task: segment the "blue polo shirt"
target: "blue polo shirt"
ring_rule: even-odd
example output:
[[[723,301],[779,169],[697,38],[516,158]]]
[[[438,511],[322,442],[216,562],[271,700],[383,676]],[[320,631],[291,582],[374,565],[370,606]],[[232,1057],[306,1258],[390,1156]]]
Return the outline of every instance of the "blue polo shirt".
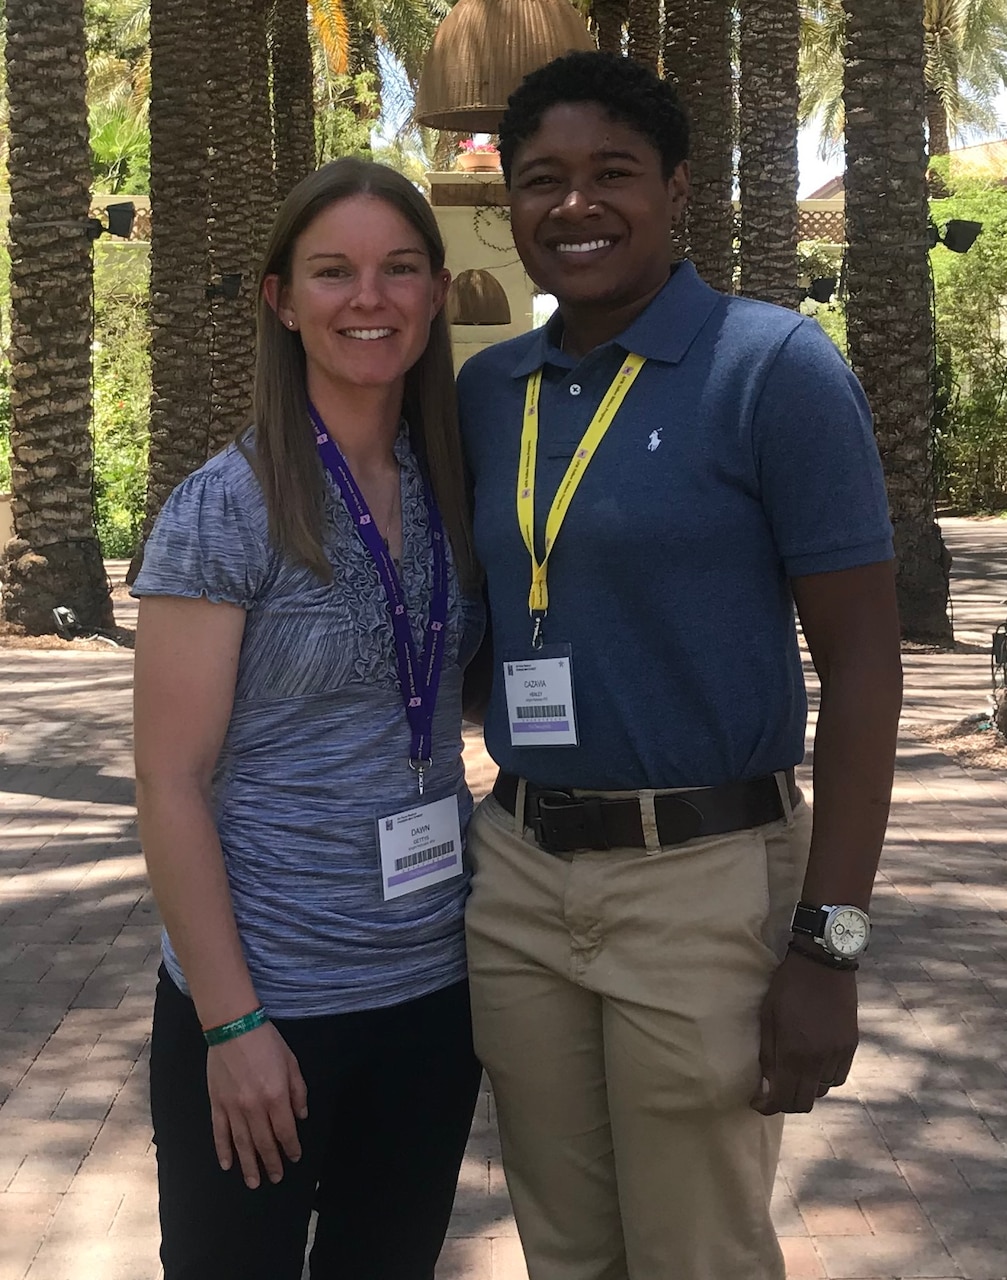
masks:
[[[894,555],[887,503],[869,410],[860,386],[817,323],[778,307],[716,293],[684,262],[649,306],[620,336],[578,360],[558,350],[561,320],[480,353],[467,362],[459,377],[463,438],[474,485],[476,548],[486,570],[497,661],[485,731],[488,750],[498,765],[542,785],[603,790],[702,786],[755,777],[799,763],[803,755],[807,708],[789,579],[886,561]],[[581,482],[550,557],[545,641],[570,643],[580,744],[572,748],[510,745],[500,657],[530,652],[529,560],[516,517],[516,482],[525,391],[529,373],[543,369],[535,498],[536,541],[540,556],[546,515],[574,450],[628,351],[647,359]]]

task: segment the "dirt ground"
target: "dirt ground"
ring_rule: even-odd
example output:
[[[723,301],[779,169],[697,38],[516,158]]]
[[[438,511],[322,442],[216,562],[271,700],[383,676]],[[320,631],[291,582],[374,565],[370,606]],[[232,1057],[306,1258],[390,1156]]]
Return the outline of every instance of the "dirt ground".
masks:
[[[55,634],[37,636],[27,634],[20,626],[0,621],[0,649],[47,651],[57,650],[92,651],[105,651],[117,647],[133,649],[135,640],[135,629],[128,627],[116,626],[102,631],[101,636],[90,638],[82,637],[68,642]],[[129,600],[129,590],[123,581],[110,582],[110,593],[114,607],[118,608],[119,602]]]
[[[1002,770],[1007,768],[1007,741],[988,716],[969,716],[955,724],[903,724],[903,733],[932,745],[952,758],[962,767],[989,770]]]
[[[130,649],[134,647],[135,632],[128,628],[112,628],[102,634],[107,638],[81,638],[67,641],[54,634],[38,636],[28,634],[20,627],[7,623],[0,623],[0,649],[28,650],[107,651],[111,648],[121,647]]]

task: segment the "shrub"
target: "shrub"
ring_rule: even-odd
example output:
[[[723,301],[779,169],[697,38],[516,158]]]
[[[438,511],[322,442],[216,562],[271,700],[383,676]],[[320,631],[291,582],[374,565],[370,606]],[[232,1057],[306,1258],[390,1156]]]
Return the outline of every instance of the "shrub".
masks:
[[[96,246],[95,275],[94,409],[95,519],[103,554],[107,557],[130,557],[138,542],[144,514],[147,465],[150,381],[148,309],[148,270],[147,245],[100,243]]]
[[[995,182],[974,179],[955,182],[951,197],[931,202],[932,219],[940,227],[953,218],[982,222],[984,229],[968,253],[956,254],[939,245],[931,254],[936,290],[937,341],[937,394],[935,400],[935,460],[938,491],[942,499],[965,512],[987,511],[1007,507],[1007,336],[1004,309],[1007,304],[1007,188]]]

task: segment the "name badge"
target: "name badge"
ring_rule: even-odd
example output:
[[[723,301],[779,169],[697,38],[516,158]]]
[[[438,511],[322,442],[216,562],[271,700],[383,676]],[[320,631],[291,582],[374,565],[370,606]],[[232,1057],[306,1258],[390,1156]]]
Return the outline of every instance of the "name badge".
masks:
[[[421,805],[377,820],[384,900],[391,900],[461,875],[463,870],[461,833],[457,796],[451,796],[441,800]]]
[[[577,746],[579,742],[573,696],[571,650],[569,645],[553,645],[537,650],[533,657],[504,658],[503,670],[511,743],[514,747],[533,746]]]

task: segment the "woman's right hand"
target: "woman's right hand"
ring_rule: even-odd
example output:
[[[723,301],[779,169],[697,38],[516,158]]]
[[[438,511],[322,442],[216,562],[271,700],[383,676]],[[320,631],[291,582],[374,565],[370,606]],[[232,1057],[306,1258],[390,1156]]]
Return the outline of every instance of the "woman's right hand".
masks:
[[[254,1189],[260,1185],[260,1160],[270,1181],[277,1184],[283,1177],[282,1151],[293,1163],[302,1157],[295,1119],[307,1118],[307,1090],[295,1056],[272,1023],[266,1023],[252,1031],[208,1049],[207,1076],[215,1150],[222,1169],[230,1169],[236,1151],[247,1187]]]

